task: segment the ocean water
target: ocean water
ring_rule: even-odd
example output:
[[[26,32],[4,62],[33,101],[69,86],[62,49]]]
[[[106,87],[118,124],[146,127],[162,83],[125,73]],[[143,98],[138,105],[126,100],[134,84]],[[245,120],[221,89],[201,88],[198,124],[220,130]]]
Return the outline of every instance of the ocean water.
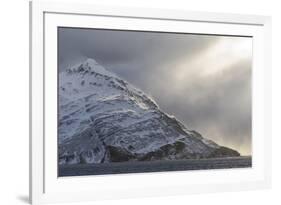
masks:
[[[224,158],[202,159],[174,160],[148,161],[122,162],[117,163],[89,164],[63,165],[59,165],[58,174],[59,177],[70,176],[101,175],[112,174],[137,173],[158,172],[175,171],[198,170],[219,169],[242,168],[248,168],[252,166],[252,158],[249,156],[245,157],[234,157]]]

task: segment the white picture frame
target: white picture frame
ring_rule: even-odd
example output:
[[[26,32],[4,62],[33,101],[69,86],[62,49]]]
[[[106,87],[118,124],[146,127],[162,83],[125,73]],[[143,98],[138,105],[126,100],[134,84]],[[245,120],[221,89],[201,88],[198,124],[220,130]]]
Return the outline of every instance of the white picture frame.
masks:
[[[271,184],[271,56],[271,17],[262,16],[181,11],[175,10],[147,9],[97,6],[98,5],[36,1],[30,3],[30,134],[30,203],[39,204],[54,202],[68,202],[107,199],[186,194],[225,191],[233,191],[265,188],[269,188]],[[248,169],[213,170],[201,171],[189,171],[158,173],[131,174],[57,178],[57,145],[56,126],[53,122],[57,115],[56,83],[57,73],[57,34],[56,30],[58,26],[85,27],[101,27],[121,29],[150,30],[157,30],[175,32],[210,33],[214,34],[245,35],[253,36],[253,80],[252,84],[253,130],[253,167]]]

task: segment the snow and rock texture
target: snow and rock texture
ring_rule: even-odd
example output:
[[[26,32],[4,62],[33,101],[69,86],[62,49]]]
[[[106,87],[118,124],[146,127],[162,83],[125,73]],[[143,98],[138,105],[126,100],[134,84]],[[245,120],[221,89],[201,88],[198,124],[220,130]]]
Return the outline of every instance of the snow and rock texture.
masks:
[[[170,116],[162,111],[155,102],[144,93],[131,85],[113,73],[108,71],[92,59],[85,60],[85,62],[59,73],[59,120],[58,124],[59,134],[59,164],[99,163],[133,161],[164,160],[189,159],[220,157],[228,157],[241,155],[237,151],[224,147],[218,145],[212,141],[204,138],[195,131],[189,130],[180,122],[174,117]]]

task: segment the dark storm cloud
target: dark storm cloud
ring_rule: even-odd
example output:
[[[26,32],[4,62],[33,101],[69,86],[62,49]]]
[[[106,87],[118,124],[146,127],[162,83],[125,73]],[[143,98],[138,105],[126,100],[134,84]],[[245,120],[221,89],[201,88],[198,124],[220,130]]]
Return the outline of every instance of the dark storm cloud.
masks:
[[[208,138],[212,139],[221,144],[232,147],[245,154],[251,153],[251,51],[251,38],[231,37],[158,33],[144,32],[132,32],[99,30],[60,28],[59,33],[59,68],[62,70],[86,58],[93,58],[102,65],[138,87],[153,97],[162,109],[185,123],[187,127],[198,131]]]
[[[195,52],[208,44],[214,42],[207,36],[202,36],[199,40],[196,35],[191,35],[187,39],[185,35],[176,34],[170,35],[165,33],[133,32],[104,30],[84,29],[59,28],[59,46],[60,50],[59,55],[59,59],[62,69],[72,64],[69,61],[75,61],[78,59],[87,57],[94,58],[103,65],[108,66],[119,64],[126,65],[130,64],[131,68],[130,69],[138,70],[135,65],[131,67],[131,63],[138,63],[137,67],[144,66],[158,65],[162,62],[176,61],[179,58]],[[128,72],[127,68],[122,69]]]

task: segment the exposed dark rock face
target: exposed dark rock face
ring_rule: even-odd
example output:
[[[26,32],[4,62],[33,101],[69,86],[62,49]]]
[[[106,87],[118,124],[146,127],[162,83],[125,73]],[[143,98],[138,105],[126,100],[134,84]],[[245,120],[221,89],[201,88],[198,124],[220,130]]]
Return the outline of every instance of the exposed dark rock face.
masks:
[[[222,157],[227,157],[225,156],[231,157],[240,156],[240,153],[235,150],[225,147],[221,146],[220,147],[214,150],[208,157],[210,158],[215,157],[215,158]]]
[[[188,129],[174,117],[163,112],[151,98],[114,74],[109,72],[99,65],[93,60],[87,60],[86,62],[73,68],[59,74],[59,121],[58,125],[59,133],[59,164],[77,164],[85,163],[89,164],[100,163],[134,161],[165,160],[190,159],[240,156],[238,152],[229,148],[220,146],[213,142],[202,137],[198,132]]]

